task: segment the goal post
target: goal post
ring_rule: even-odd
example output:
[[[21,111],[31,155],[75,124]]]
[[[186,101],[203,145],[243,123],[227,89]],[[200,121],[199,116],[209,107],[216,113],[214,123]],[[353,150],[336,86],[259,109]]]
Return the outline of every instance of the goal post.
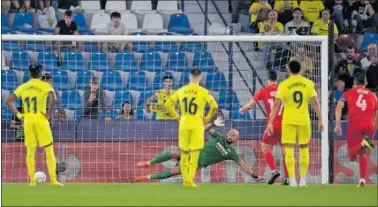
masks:
[[[162,150],[174,149],[177,144],[177,124],[170,120],[157,120],[153,112],[149,118],[145,107],[150,97],[162,87],[163,83],[156,82],[158,76],[167,71],[173,76],[175,90],[185,82],[188,68],[203,67],[205,72],[203,83],[205,87],[209,86],[213,95],[220,102],[227,121],[225,129],[218,129],[224,133],[232,126],[240,131],[240,139],[235,145],[244,160],[260,173],[267,175],[266,165],[261,156],[260,142],[265,126],[265,118],[262,112],[263,108],[256,108],[246,116],[238,115],[238,108],[253,96],[256,91],[249,92],[248,88],[253,87],[257,89],[262,86],[256,83],[254,72],[263,79],[266,69],[266,65],[260,52],[255,52],[254,45],[264,44],[273,47],[278,44],[286,44],[290,52],[300,56],[298,48],[303,46],[313,61],[314,72],[308,77],[314,80],[320,101],[323,120],[325,127],[323,133],[318,133],[316,119],[312,116],[314,143],[312,147],[309,174],[316,174],[309,182],[314,183],[329,184],[329,168],[328,111],[329,107],[328,78],[328,36],[247,35],[233,36],[206,36],[142,35],[117,36],[107,35],[82,35],[78,36],[62,35],[2,35],[2,45],[6,62],[9,67],[8,72],[2,71],[2,94],[10,93],[14,89],[10,85],[14,84],[19,85],[25,80],[25,69],[22,64],[42,61],[49,67],[46,71],[54,75],[57,70],[67,71],[68,79],[58,79],[60,97],[70,99],[61,101],[69,120],[51,122],[56,144],[58,168],[61,168],[61,178],[68,182],[132,182],[134,176],[146,173],[153,173],[175,165],[170,163],[147,170],[136,169],[135,161],[151,159]],[[25,150],[22,143],[15,142],[14,128],[8,127],[11,119],[9,115],[2,119],[2,182],[27,182],[25,158]],[[77,97],[83,98],[87,79],[79,84],[78,77],[84,71],[90,71],[99,78],[100,88],[104,88],[107,105],[100,109],[98,118],[82,118],[85,108],[82,100],[72,104],[73,96],[72,91],[79,91]],[[255,182],[246,178],[236,166],[227,162],[203,170],[197,176],[203,182]],[[104,68],[102,58],[92,58],[91,54],[101,52],[104,43],[117,44],[125,43],[125,47],[131,47],[129,52],[135,56],[135,63],[126,64],[127,69],[117,67],[117,51],[105,51],[109,57]],[[127,92],[131,97],[135,114],[133,120],[116,120]],[[59,55],[57,50],[67,43],[74,43],[75,51],[83,55],[83,59],[65,59],[67,51],[61,51]],[[180,57],[169,54],[183,52],[187,60],[179,66],[169,65],[170,58],[177,58],[177,63]],[[46,57],[39,53],[51,53],[62,57],[58,67],[55,60],[42,60]],[[228,53],[228,44],[239,42],[246,51],[245,56],[237,51],[241,48],[233,47],[233,52]],[[43,157],[39,151],[37,165],[38,170],[46,169]],[[77,68],[64,67],[66,63],[78,66],[79,61],[84,65]],[[253,69],[245,64],[246,56],[252,61]],[[38,42],[45,45],[37,49],[29,46]],[[160,56],[144,57],[144,53],[158,53]],[[133,75],[140,71],[144,73],[143,78],[138,77],[134,79]],[[109,116],[113,119],[111,123],[105,123],[104,118]],[[276,155],[282,166],[282,156],[276,151]],[[199,49],[182,46],[198,44]],[[24,56],[13,54],[27,52],[28,60]],[[291,54],[281,53],[287,60]],[[200,52],[208,52],[212,57],[205,56]],[[236,95],[237,102],[228,99]],[[2,104],[2,113],[11,113],[4,109]],[[168,179],[168,182],[177,182],[177,179]],[[16,44],[15,48],[4,44]],[[104,74],[112,74],[112,76],[104,78]],[[12,74],[14,70],[15,78],[9,78]],[[132,81],[146,81],[138,84]],[[152,104],[158,110],[158,104]],[[122,100],[116,99],[119,94]],[[285,74],[281,66],[281,74]],[[232,53],[232,58],[226,55]],[[228,91],[234,91],[231,96]],[[225,94],[226,100],[221,100]],[[77,50],[79,44],[82,48]],[[214,59],[213,63],[208,59]],[[116,110],[117,114],[111,112]]]

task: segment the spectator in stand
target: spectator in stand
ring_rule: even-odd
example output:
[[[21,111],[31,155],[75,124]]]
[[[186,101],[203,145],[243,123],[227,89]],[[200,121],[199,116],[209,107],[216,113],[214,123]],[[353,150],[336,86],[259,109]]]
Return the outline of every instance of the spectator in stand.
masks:
[[[132,105],[129,101],[125,101],[122,105],[121,107],[120,114],[115,118],[118,120],[130,120],[134,118],[134,111],[132,107]]]
[[[15,137],[16,141],[23,141],[24,139],[23,121],[20,119],[15,115],[13,115],[11,120],[10,123],[10,128],[15,130]],[[20,106],[16,108],[19,112],[23,113],[22,108],[22,106]]]
[[[305,20],[311,24],[311,25],[317,21],[319,17],[318,16],[320,11],[324,10],[324,6],[322,1],[316,0],[301,0],[300,3],[300,7],[303,12],[304,17],[304,21]]]
[[[111,23],[108,24],[106,30],[106,34],[111,35],[127,35],[128,33],[126,26],[121,22],[121,14],[118,12],[112,12],[111,15]],[[119,52],[123,52],[125,49],[125,47],[129,49],[131,49],[131,43],[113,42],[115,43],[102,43],[103,47],[101,48],[105,51],[109,51],[115,53]]]
[[[354,83],[353,80],[353,75],[356,70],[360,70],[361,68],[360,64],[359,62],[355,60],[355,52],[354,48],[350,47],[348,47],[346,55],[346,59],[343,59],[338,62],[335,69],[335,77],[336,77],[340,80],[342,80],[345,84],[345,88],[348,89],[352,88]]]
[[[272,8],[270,4],[265,0],[256,0],[256,2],[252,3],[252,4],[249,10],[249,13],[251,16],[250,28],[254,30],[257,30],[258,28],[258,23],[267,19],[266,11],[270,11]]]
[[[293,10],[294,8],[298,8],[298,4],[296,0],[281,0],[279,1],[275,1],[274,5],[274,9],[279,13],[278,17],[278,21],[282,23],[284,25],[288,22],[292,20],[293,14]]]
[[[8,0],[2,0],[1,3],[1,13],[7,15],[9,11],[11,8],[11,2]]]
[[[334,19],[340,33],[349,33],[349,28],[348,30],[349,24],[350,26],[349,21],[351,17],[352,9],[350,5],[348,0],[326,0],[324,4],[327,9],[329,9]]]
[[[353,3],[352,8],[353,9],[352,16],[352,24],[356,29],[356,33],[361,34],[365,34],[366,30],[368,27],[372,27],[372,25],[377,25],[378,21],[376,17],[374,19],[373,16],[375,15],[375,11],[372,5],[369,0],[361,0]]]
[[[57,88],[53,87],[54,91],[56,95],[56,101],[54,109],[53,117],[51,117],[55,120],[63,121],[67,119],[67,117],[64,109],[61,105],[61,99],[60,101],[59,90],[58,92]],[[41,80],[48,83],[52,86],[53,86],[52,78],[51,74],[47,73],[41,77]],[[47,101],[48,103],[48,100]]]
[[[339,101],[342,96],[342,95],[347,89],[346,90],[344,81],[339,79],[339,80],[336,81],[336,89],[334,90],[334,94],[333,98],[336,105],[338,101]],[[343,120],[347,119],[348,110],[347,107],[344,107],[342,111],[342,118]]]
[[[42,12],[39,16],[39,22],[40,28],[49,29],[55,29],[53,28],[57,25],[57,21],[55,9],[51,6],[51,0],[41,0],[39,1],[39,5],[40,7]]]
[[[294,19],[286,24],[285,27],[285,33],[288,34],[289,34],[308,35],[310,32],[310,24],[302,19],[302,10],[299,8],[295,8],[293,11],[293,15]]]
[[[25,14],[27,12],[32,12],[36,11],[30,6],[31,4],[31,0],[24,0],[24,5],[21,5],[19,0],[11,0],[13,7],[14,8],[18,11],[16,12],[20,12],[22,7],[24,6],[25,10],[24,9]]]
[[[328,9],[324,9],[320,11],[319,16],[319,20],[314,23],[312,28],[311,33],[314,35],[319,35],[328,36],[328,26],[330,18],[330,12]],[[334,29],[335,39],[337,38],[338,34],[338,30],[336,24],[334,24]]]
[[[92,77],[89,85],[84,88],[84,117],[90,118],[93,119],[97,119],[99,115],[99,110],[103,110],[104,113],[106,118],[105,119],[106,122],[110,122],[112,118],[108,117],[107,118],[106,101],[106,97],[105,93],[100,87],[99,82],[99,78],[95,77]]]
[[[296,60],[300,62],[301,64],[301,69],[300,74],[304,75],[305,77],[310,78],[310,76],[312,72],[313,66],[313,62],[311,58],[307,56],[307,53],[304,47],[299,46],[297,49],[296,54],[296,55],[290,58],[289,62],[293,60]]]
[[[377,92],[378,86],[378,58],[377,45],[373,43],[368,45],[368,53],[367,57],[363,58],[361,61],[361,66],[362,70],[366,72],[367,79],[367,83],[368,83],[366,87],[367,88],[374,92]]]

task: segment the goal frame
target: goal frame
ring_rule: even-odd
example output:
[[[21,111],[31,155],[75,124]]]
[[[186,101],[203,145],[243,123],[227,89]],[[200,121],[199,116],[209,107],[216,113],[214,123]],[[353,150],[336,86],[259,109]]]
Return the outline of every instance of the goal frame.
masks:
[[[321,134],[321,184],[329,184],[329,153],[328,114],[329,103],[328,94],[328,85],[329,49],[328,50],[329,42],[328,36],[296,36],[276,35],[272,36],[266,35],[251,35],[217,36],[180,36],[176,35],[168,36],[148,35],[132,36],[104,35],[79,35],[81,36],[73,35],[22,35],[18,34],[12,35],[7,34],[2,36],[2,40],[19,41],[71,41],[75,42],[79,41],[84,42],[116,42],[120,41],[125,42],[149,42],[153,41],[166,42],[321,42],[321,92],[321,110],[323,121],[325,125],[324,130]]]

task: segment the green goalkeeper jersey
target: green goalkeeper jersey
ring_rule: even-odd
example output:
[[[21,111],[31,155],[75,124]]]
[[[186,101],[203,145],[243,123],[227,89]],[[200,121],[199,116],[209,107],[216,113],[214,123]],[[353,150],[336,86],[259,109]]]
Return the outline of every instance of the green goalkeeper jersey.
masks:
[[[198,163],[199,164],[198,168],[204,168],[210,165],[226,160],[232,160],[238,163],[242,160],[241,159],[232,144],[229,144],[226,139],[223,135],[217,132],[214,132],[211,136],[210,140],[206,143],[205,147],[201,150]]]

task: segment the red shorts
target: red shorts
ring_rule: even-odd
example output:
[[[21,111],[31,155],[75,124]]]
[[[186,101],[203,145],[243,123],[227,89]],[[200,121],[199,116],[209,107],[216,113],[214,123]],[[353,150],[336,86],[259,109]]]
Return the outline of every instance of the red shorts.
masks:
[[[281,137],[281,126],[274,126],[273,129],[273,133],[270,137],[266,131],[265,130],[263,137],[262,142],[266,144],[275,145],[280,143]]]
[[[367,137],[371,138],[374,136],[375,128],[375,123],[367,121],[365,122],[349,122],[347,130],[347,145],[349,149],[354,147],[357,145],[361,145],[361,143],[363,140],[364,136],[369,136]]]

